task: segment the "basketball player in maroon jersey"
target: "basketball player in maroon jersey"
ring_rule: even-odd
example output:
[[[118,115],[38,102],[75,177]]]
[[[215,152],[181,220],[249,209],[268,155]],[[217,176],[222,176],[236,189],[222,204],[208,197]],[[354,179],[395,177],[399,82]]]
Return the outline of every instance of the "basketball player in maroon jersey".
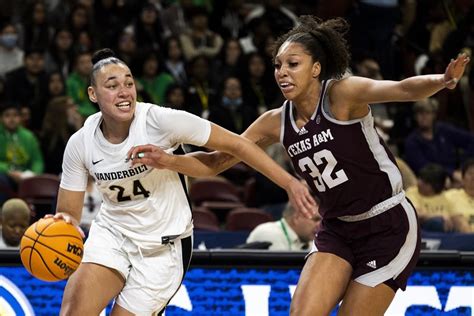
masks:
[[[319,199],[319,212],[323,218],[321,227],[315,238],[313,248],[302,271],[291,305],[291,315],[329,315],[342,299],[338,315],[383,315],[392,301],[397,290],[405,289],[408,277],[416,265],[419,253],[420,236],[416,212],[405,196],[400,173],[393,155],[376,132],[369,104],[374,103],[411,101],[426,98],[445,88],[454,89],[470,59],[465,55],[460,55],[449,63],[444,74],[416,76],[399,81],[382,81],[353,76],[344,76],[349,63],[349,54],[344,36],[348,26],[343,19],[335,19],[322,22],[311,16],[302,16],[298,25],[276,41],[274,53],[275,78],[287,101],[279,108],[266,112],[253,123],[243,135],[263,147],[279,141],[283,143],[299,175],[304,178]],[[135,161],[158,168],[168,168],[197,176],[212,175],[221,172],[238,161],[234,158],[219,152],[190,154],[184,157],[172,157],[154,146],[136,147],[130,154],[144,153],[144,158]]]

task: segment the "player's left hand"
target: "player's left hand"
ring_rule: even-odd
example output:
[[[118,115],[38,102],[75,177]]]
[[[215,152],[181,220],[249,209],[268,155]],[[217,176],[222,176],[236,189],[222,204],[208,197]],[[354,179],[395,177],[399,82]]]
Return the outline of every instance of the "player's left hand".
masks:
[[[445,72],[444,77],[444,81],[447,89],[454,89],[459,81],[463,75],[465,69],[470,60],[469,56],[465,53],[460,53],[456,59],[452,59],[448,65]]]
[[[297,210],[309,219],[313,219],[318,213],[318,208],[316,203],[314,199],[308,189],[307,185],[299,181],[294,177],[288,184],[286,190],[290,201],[295,208]]]
[[[127,154],[127,159],[132,162],[132,166],[138,164],[144,164],[151,167],[158,169],[165,169],[169,168],[173,155],[168,154],[164,150],[154,145],[148,144],[146,145],[141,145],[132,147]]]

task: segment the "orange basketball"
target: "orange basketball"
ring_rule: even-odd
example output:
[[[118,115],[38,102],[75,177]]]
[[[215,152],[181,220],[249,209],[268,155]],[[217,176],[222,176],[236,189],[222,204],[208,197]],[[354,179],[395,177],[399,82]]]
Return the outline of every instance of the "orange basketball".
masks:
[[[66,223],[64,220],[54,220],[52,217],[47,219],[41,219],[30,226],[24,234],[21,240],[20,253],[22,262],[26,269],[35,277],[41,280],[48,281],[58,281],[68,278],[77,268],[81,261],[83,253],[83,240],[78,230],[71,224]]]

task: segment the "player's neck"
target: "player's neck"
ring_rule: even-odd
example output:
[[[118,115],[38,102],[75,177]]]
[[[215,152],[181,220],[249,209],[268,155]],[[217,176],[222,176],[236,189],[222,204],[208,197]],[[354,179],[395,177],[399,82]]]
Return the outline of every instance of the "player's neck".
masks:
[[[101,125],[101,129],[105,139],[109,142],[113,144],[119,144],[121,143],[128,137],[129,133],[130,123],[118,124],[108,124],[104,121]]]
[[[319,102],[320,96],[320,92],[312,93],[308,95],[298,99],[293,100],[295,118],[302,120],[305,122],[309,121],[314,113]]]

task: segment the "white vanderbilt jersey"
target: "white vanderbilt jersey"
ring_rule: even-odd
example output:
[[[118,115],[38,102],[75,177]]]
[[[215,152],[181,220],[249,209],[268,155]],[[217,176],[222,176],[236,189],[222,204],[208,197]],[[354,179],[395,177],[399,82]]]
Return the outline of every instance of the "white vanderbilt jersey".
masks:
[[[122,233],[144,248],[150,248],[160,244],[162,236],[177,235],[189,236],[192,230],[191,213],[185,190],[178,174],[174,171],[154,169],[144,165],[137,165],[132,168],[130,162],[126,162],[126,155],[132,146],[147,144],[153,144],[170,153],[183,144],[204,145],[208,140],[210,133],[210,122],[189,113],[144,103],[137,102],[135,117],[131,125],[128,138],[119,144],[111,144],[104,137],[100,128],[102,117],[100,112],[89,117],[82,128],[69,139],[64,155],[61,188],[74,191],[85,191],[88,173],[94,177],[102,197],[103,202],[96,220]]]

